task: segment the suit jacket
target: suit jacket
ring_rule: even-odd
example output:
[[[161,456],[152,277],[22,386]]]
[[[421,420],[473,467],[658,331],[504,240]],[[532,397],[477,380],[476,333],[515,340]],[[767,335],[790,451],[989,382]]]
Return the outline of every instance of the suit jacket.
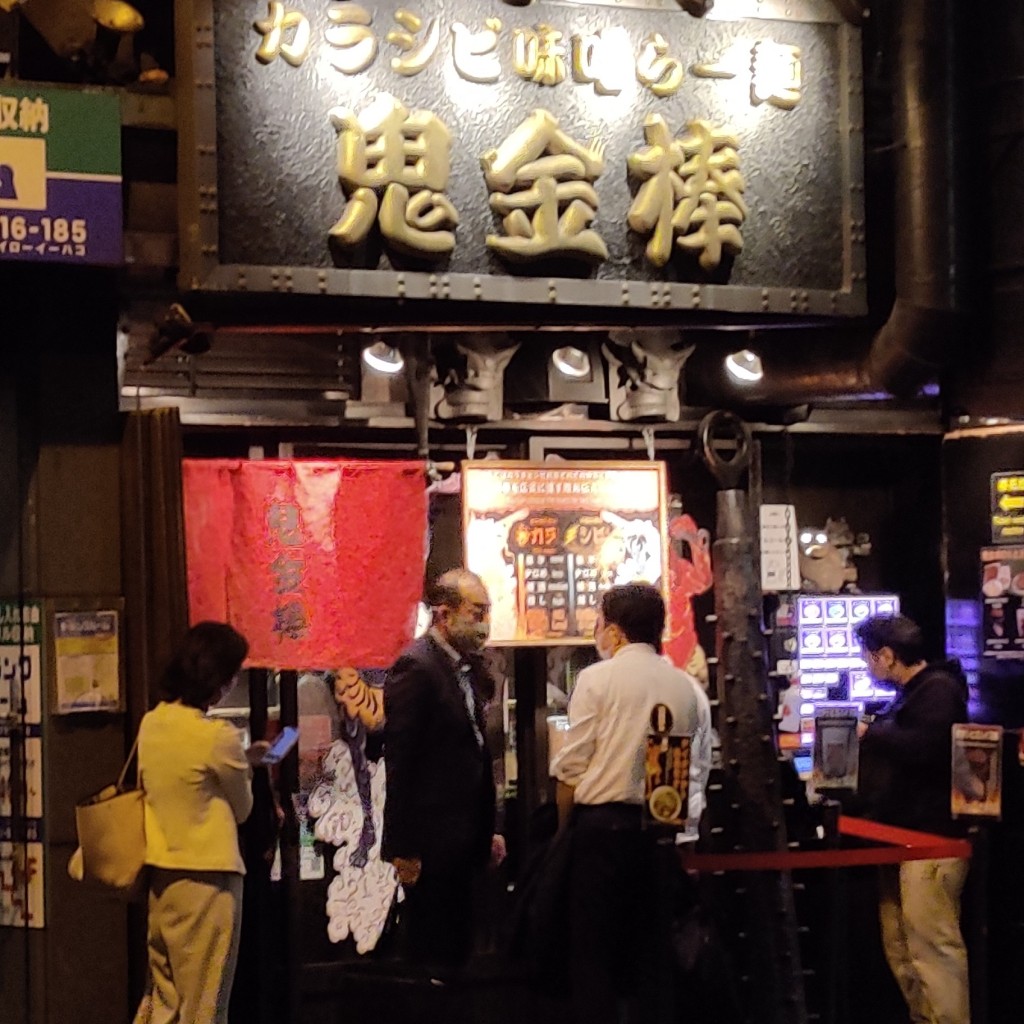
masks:
[[[429,634],[410,645],[391,669],[385,685],[384,753],[387,779],[382,853],[385,859],[420,857],[425,874],[439,868],[467,867],[487,862],[495,823],[495,788],[491,759],[485,743],[482,748],[475,735],[453,659]],[[484,735],[482,694],[488,692],[488,677],[479,659],[465,659],[471,666],[476,726]]]

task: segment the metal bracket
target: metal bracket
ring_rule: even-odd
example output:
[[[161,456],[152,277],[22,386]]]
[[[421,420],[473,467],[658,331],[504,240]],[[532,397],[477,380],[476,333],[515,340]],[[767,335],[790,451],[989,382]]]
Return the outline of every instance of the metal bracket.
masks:
[[[655,461],[655,434],[654,427],[650,426],[645,426],[640,430],[645,443],[648,460]]]
[[[734,413],[726,410],[720,410],[709,413],[698,426],[698,439],[706,464],[722,489],[733,489],[738,486],[743,474],[749,466],[752,440],[750,429],[747,424]],[[731,435],[735,443],[735,452],[730,459],[723,458],[715,442],[728,439],[720,436],[723,431]]]

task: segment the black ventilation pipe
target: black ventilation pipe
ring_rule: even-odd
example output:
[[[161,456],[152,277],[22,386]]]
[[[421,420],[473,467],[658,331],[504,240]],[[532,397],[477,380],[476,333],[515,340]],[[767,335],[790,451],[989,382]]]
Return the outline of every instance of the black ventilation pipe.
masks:
[[[764,340],[765,379],[758,384],[738,385],[720,371],[721,359],[692,358],[685,369],[688,404],[798,404],[818,400],[912,395],[935,378],[949,361],[964,323],[965,219],[962,213],[961,167],[970,156],[957,88],[959,66],[954,49],[954,21],[963,21],[958,0],[901,0],[895,11],[893,39],[894,238],[896,298],[887,321],[873,336],[839,327],[756,331],[754,338],[726,349],[752,347]],[[883,231],[885,226],[868,224],[868,231]],[[733,342],[746,337],[732,334]]]

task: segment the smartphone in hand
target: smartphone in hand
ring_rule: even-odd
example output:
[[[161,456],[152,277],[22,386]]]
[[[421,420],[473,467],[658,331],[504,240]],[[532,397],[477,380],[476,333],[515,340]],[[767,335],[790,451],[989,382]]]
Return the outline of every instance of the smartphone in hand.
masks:
[[[285,726],[259,762],[260,766],[270,766],[278,764],[298,742],[299,736],[299,729],[293,726]]]

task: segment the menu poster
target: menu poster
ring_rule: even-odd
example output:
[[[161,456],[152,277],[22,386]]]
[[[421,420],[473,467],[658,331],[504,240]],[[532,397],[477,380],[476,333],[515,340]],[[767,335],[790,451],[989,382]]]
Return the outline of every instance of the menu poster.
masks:
[[[671,712],[666,704],[658,704],[652,709],[650,723],[652,731],[648,734],[645,747],[645,789],[644,798],[645,816],[648,823],[679,828],[685,827],[689,812],[689,784],[691,749],[691,737],[684,735],[671,735],[673,724]]]
[[[523,462],[478,461],[462,464],[465,565],[482,578],[491,598],[491,641],[496,644],[540,645],[589,643],[593,636],[601,592],[612,585],[646,581],[665,590],[668,581],[665,509],[665,468],[662,462],[575,462],[570,464],[540,465]]]
[[[951,812],[954,817],[965,816],[1001,818],[1002,753],[1003,731],[1002,726],[966,724],[955,724],[952,728],[952,767]]]
[[[859,764],[859,742],[857,734],[860,706],[856,704],[838,704],[816,708],[811,782],[814,789],[844,789],[855,790],[858,784]]]
[[[1024,660],[1024,547],[981,548],[982,577],[981,587],[984,610],[982,620],[984,643],[983,656],[1005,660]]]

